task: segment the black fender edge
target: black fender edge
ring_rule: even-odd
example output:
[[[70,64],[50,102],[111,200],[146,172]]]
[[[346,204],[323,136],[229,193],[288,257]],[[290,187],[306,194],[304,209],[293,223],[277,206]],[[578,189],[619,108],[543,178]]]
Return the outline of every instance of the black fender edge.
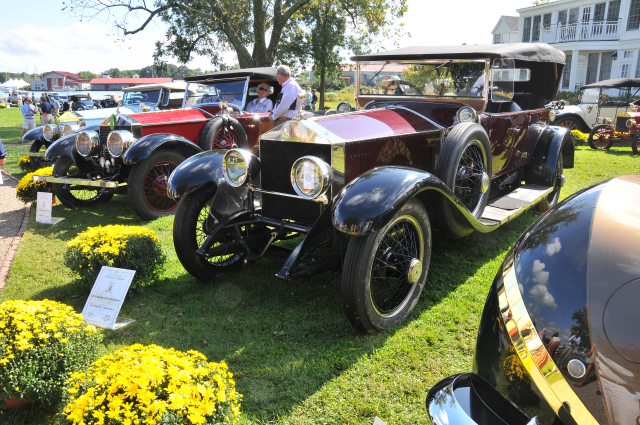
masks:
[[[40,140],[44,142],[46,140],[43,135],[43,130],[44,126],[40,126],[30,130],[26,133],[22,139],[24,141],[31,141]]]
[[[128,148],[123,155],[123,162],[128,165],[132,165],[140,162],[147,158],[157,149],[170,149],[178,151],[189,157],[198,153],[203,152],[201,148],[191,141],[181,136],[168,133],[158,133],[141,137]]]
[[[526,182],[552,186],[554,183],[554,174],[559,157],[562,155],[563,163],[563,168],[574,168],[574,161],[575,149],[573,139],[569,130],[563,127],[553,126],[547,126],[540,134],[531,158],[526,169]]]

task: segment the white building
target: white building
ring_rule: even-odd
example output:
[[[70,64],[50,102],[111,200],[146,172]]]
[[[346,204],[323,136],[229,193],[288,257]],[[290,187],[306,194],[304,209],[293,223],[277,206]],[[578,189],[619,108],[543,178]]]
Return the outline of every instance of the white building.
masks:
[[[502,15],[498,21],[498,22],[492,31],[493,39],[493,44],[497,44],[514,43],[519,42],[519,34],[518,30],[519,26],[519,16],[510,16]]]
[[[561,90],[577,91],[582,85],[613,78],[640,77],[640,0],[614,0],[599,2],[584,0],[559,0],[553,2],[519,9],[519,42],[541,42],[548,43],[560,50],[564,51],[567,57],[567,64],[563,72]]]

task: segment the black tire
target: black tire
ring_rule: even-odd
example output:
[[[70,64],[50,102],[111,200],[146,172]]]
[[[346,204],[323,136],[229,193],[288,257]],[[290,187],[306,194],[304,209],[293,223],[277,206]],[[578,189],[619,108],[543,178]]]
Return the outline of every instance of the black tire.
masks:
[[[113,193],[109,193],[104,189],[97,187],[77,186],[73,186],[57,183],[52,183],[53,193],[65,206],[72,208],[78,208],[90,206],[110,201],[113,197]],[[72,176],[77,174],[77,168],[69,156],[60,156],[55,163],[53,169],[53,176],[57,177]]]
[[[187,272],[201,281],[208,281],[220,273],[233,272],[240,269],[244,261],[244,254],[235,254],[222,257],[217,257],[206,259],[195,253],[201,247],[207,237],[204,226],[216,190],[214,186],[210,185],[199,188],[193,192],[182,197],[178,206],[174,220],[173,233],[174,247],[179,260]],[[222,236],[221,240],[226,239]]]
[[[431,230],[428,215],[422,204],[416,200],[410,200],[398,211],[390,222],[377,232],[366,236],[352,237],[349,242],[344,263],[342,277],[342,293],[345,312],[351,323],[360,330],[370,333],[386,330],[403,321],[415,307],[425,283],[430,261],[431,247]],[[410,279],[409,273],[416,260],[421,262],[421,271]]]
[[[563,171],[563,158],[561,153],[556,164],[556,169],[554,173],[554,187],[551,193],[546,197],[538,204],[538,208],[540,212],[545,213],[550,209],[555,206],[558,202],[561,189],[562,188],[561,183]]]
[[[203,150],[230,149],[235,145],[240,148],[248,149],[248,139],[243,127],[235,118],[228,116],[219,116],[211,119],[206,125],[202,132],[199,145]]]
[[[631,147],[633,152],[633,154],[637,155],[640,153],[638,147],[639,149],[639,142],[640,132],[639,132],[634,135],[631,143]]]
[[[166,190],[168,178],[175,168],[187,158],[179,152],[168,150],[157,150],[141,162],[133,166],[129,174],[128,181],[129,188],[128,193],[130,202],[135,212],[144,220],[151,220],[174,213],[178,206],[178,200],[169,197]]]
[[[553,126],[554,125],[566,128],[570,131],[576,130],[580,130],[581,128],[582,127],[577,119],[572,117],[566,117],[558,119],[557,123],[553,123]]]
[[[592,129],[589,135],[588,142],[589,146],[593,149],[600,150],[606,150],[610,149],[613,144],[613,138],[611,134],[611,128],[607,125],[598,125]]]
[[[45,167],[47,163],[43,158],[36,157],[30,156],[29,159],[32,170],[36,170]],[[31,145],[29,151],[31,153],[36,153],[40,151],[43,147],[46,148],[45,142],[39,140],[35,140]]]
[[[491,150],[488,136],[483,127],[475,123],[463,123],[457,125],[447,136],[442,146],[435,173],[451,190],[472,214],[475,218],[480,219],[488,201],[492,166]]]

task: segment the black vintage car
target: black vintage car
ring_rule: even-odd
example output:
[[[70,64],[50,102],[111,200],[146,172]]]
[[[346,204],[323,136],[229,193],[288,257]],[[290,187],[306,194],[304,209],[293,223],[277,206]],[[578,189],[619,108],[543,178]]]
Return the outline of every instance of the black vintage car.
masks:
[[[361,111],[289,121],[260,136],[259,157],[245,149],[216,150],[197,154],[178,166],[168,181],[169,195],[182,198],[174,222],[174,247],[185,269],[200,280],[209,280],[219,273],[232,271],[265,257],[284,262],[278,278],[294,279],[329,270],[342,270],[344,312],[355,326],[369,332],[385,330],[405,319],[417,302],[426,280],[430,258],[432,230],[439,230],[461,238],[475,231],[489,232],[538,204],[544,211],[557,202],[564,179],[562,169],[573,167],[574,147],[570,133],[564,128],[549,126],[549,110],[544,107],[556,94],[564,64],[565,54],[545,44],[433,47],[417,47],[356,57],[356,99]],[[293,251],[274,245],[276,241],[300,237],[298,245]],[[402,73],[390,91],[387,69]]]
[[[473,365],[474,373],[464,373],[446,378],[430,389],[426,403],[430,417],[435,425],[509,424],[636,424],[640,415],[640,338],[635,330],[640,318],[637,302],[640,297],[640,227],[638,217],[640,209],[640,175],[619,177],[599,184],[573,195],[534,223],[520,238],[506,257],[490,289],[480,323]]]

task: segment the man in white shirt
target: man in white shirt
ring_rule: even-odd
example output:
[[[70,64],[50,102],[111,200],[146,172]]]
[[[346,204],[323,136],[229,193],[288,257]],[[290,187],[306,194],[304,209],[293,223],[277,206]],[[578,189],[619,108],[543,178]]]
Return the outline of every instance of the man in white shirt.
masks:
[[[274,109],[270,116],[277,124],[280,122],[292,119],[297,111],[300,107],[299,103],[298,94],[300,90],[300,86],[298,84],[291,76],[291,71],[289,67],[281,64],[277,69],[276,74],[277,81],[281,85],[282,89],[281,93],[278,95]]]
[[[246,112],[251,113],[255,113],[268,112],[273,109],[273,104],[272,100],[267,98],[271,91],[271,86],[263,82],[258,85],[257,89],[258,97],[250,102],[249,103],[246,108]]]

